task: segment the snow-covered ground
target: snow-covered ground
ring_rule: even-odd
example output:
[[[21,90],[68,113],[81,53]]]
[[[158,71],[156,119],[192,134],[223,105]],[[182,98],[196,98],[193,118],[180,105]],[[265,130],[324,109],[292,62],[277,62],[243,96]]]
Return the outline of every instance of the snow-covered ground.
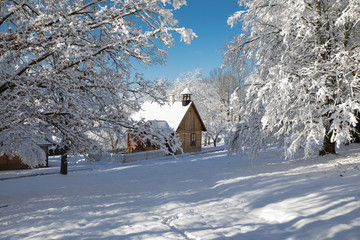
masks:
[[[67,176],[60,175],[55,158],[50,163],[52,167],[46,169],[0,172],[0,233],[0,239],[277,239],[360,239],[360,145],[353,145],[342,148],[336,156],[317,157],[309,160],[299,159],[284,162],[277,150],[265,152],[254,165],[245,157],[240,161],[237,156],[227,157],[224,151],[181,156],[178,160],[169,157],[128,163],[113,162],[81,163],[69,166],[70,171]],[[22,177],[22,175],[44,174],[35,176]]]

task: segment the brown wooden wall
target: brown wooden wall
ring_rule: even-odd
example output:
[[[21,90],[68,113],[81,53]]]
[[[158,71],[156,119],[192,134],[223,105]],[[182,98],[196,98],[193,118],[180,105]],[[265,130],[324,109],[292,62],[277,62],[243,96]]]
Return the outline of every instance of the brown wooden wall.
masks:
[[[1,155],[3,156],[0,156],[0,170],[8,170],[25,169],[29,169],[30,167],[22,162],[21,158],[18,156],[16,156],[10,159],[9,156],[5,155]],[[46,166],[40,165],[36,167],[48,167],[48,146],[40,146],[41,149],[45,152],[46,156]]]
[[[131,133],[128,133],[127,140],[128,146],[127,151],[130,152],[147,151],[157,150],[160,149],[160,146],[156,146],[149,144],[151,143],[145,144],[145,145],[141,143],[140,139],[134,138]]]
[[[0,157],[0,170],[11,170],[22,169],[26,169],[30,168],[30,167],[22,163],[21,158],[17,156],[16,156],[11,159],[10,159],[8,155],[3,155],[1,156]]]
[[[177,131],[180,137],[180,138],[184,152],[188,152],[199,151],[201,150],[201,141],[202,137],[201,122],[193,106],[192,104],[182,121]],[[196,144],[193,146],[191,146],[191,136],[192,132],[196,134]]]

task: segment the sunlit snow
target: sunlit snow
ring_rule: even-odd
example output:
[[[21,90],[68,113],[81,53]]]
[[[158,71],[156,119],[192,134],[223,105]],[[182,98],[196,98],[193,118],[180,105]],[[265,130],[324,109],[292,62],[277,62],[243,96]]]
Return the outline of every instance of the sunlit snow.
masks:
[[[141,111],[136,112],[132,117],[133,119],[138,121],[143,119],[146,120],[159,120],[166,121],[170,127],[176,131],[184,117],[189,108],[191,104],[186,105],[188,106],[183,106],[181,102],[175,102],[172,104],[167,104],[161,105],[155,102],[147,101],[141,107]]]
[[[228,157],[225,151],[179,155],[177,160],[172,157],[168,157],[128,163],[115,162],[71,163],[67,177],[59,174],[58,158],[51,158],[50,168],[19,171],[0,171],[0,239],[277,239],[359,239],[360,227],[360,154],[359,145],[343,146],[338,155],[286,161],[282,160],[280,152],[274,149],[261,155],[258,161],[252,164],[244,155],[240,161],[236,156]],[[24,177],[24,175],[48,174],[43,175]]]

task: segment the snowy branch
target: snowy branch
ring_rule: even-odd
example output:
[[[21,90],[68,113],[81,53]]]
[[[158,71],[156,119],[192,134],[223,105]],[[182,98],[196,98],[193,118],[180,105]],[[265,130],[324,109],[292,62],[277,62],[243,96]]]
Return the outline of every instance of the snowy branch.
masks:
[[[256,67],[246,82],[250,85],[247,91],[247,97],[241,103],[239,114],[244,117],[244,123],[236,127],[230,135],[230,147],[244,150],[248,149],[256,155],[258,151],[272,145],[277,144],[284,148],[284,154],[288,157],[292,157],[298,151],[304,151],[305,156],[309,156],[319,145],[323,144],[321,152],[335,152],[335,144],[352,141],[356,126],[360,119],[354,117],[359,110],[359,91],[354,89],[360,79],[358,63],[360,46],[359,27],[355,25],[360,16],[360,6],[350,0],[344,1],[292,1],[278,0],[264,5],[264,1],[258,0],[248,1],[239,1],[247,10],[240,15],[237,11],[230,19],[241,18],[243,30],[246,34],[235,37],[227,46],[227,51],[224,55],[224,62],[234,68],[244,71],[250,62],[256,62]]]
[[[95,141],[93,136],[98,136],[102,133],[116,130],[116,134],[125,134],[126,129],[133,128],[138,124],[128,119],[132,112],[140,108],[140,99],[150,96],[160,101],[163,97],[164,85],[143,79],[136,79],[138,75],[132,64],[135,60],[144,65],[165,62],[166,51],[161,47],[170,47],[175,43],[171,33],[179,33],[182,39],[188,43],[196,36],[191,30],[176,26],[178,22],[174,17],[173,10],[187,3],[183,1],[172,1],[172,7],[165,5],[171,1],[155,0],[144,0],[134,1],[122,0],[112,1],[96,0],[86,1],[82,0],[20,1],[10,1],[1,9],[0,22],[1,30],[0,47],[0,108],[3,112],[0,116],[0,154],[4,153],[11,154],[16,151],[14,142],[33,143],[39,139],[50,138],[58,139],[57,143],[61,147],[69,146],[69,150],[87,155],[91,151],[98,151],[104,144]],[[163,142],[166,138],[158,138],[161,146],[165,146]],[[156,133],[148,132],[151,136]],[[157,130],[156,134],[162,134]]]

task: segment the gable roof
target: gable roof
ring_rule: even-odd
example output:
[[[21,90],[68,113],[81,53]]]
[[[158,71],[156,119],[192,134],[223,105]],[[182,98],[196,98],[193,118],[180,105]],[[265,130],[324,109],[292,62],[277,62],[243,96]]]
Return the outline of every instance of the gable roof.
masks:
[[[182,106],[182,102],[174,102],[172,105],[168,104],[160,105],[159,103],[147,101],[141,106],[141,110],[132,116],[133,120],[137,120],[138,121],[142,119],[146,121],[166,121],[170,127],[176,131],[179,127],[187,112],[192,105],[200,119],[202,125],[202,129],[206,131],[205,127],[197,110],[195,106],[192,102],[186,106]]]

